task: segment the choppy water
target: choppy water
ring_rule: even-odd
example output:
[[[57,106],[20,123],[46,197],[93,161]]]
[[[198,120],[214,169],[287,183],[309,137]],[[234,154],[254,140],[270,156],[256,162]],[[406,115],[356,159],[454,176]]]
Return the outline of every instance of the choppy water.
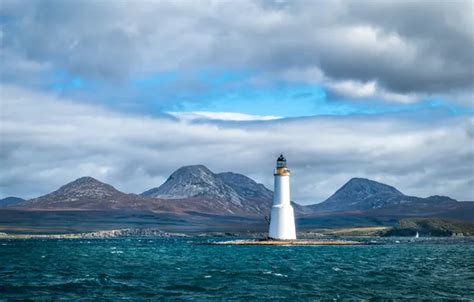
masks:
[[[386,245],[354,246],[214,246],[194,244],[207,239],[197,238],[165,239],[133,238],[131,239],[63,240],[54,239],[0,240],[0,299],[76,300],[80,298],[148,300],[158,299],[183,300],[276,300],[280,299],[299,300],[338,299],[352,298],[359,299],[381,298],[400,299],[474,299],[474,240],[427,240],[414,242],[389,240]]]

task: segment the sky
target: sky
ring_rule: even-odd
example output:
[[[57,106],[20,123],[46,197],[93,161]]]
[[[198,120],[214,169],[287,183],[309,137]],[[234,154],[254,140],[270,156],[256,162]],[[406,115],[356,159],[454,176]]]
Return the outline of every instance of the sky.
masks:
[[[244,174],[272,189],[275,159],[283,152],[292,171],[292,199],[303,204],[322,202],[352,177],[363,177],[393,185],[406,194],[420,196],[447,195],[460,200],[474,200],[474,1],[143,1],[41,1],[1,0],[0,8],[0,197],[13,196],[32,198],[48,193],[81,176],[92,176],[126,192],[139,193],[162,184],[173,171],[184,165],[203,164],[215,172],[231,171]]]

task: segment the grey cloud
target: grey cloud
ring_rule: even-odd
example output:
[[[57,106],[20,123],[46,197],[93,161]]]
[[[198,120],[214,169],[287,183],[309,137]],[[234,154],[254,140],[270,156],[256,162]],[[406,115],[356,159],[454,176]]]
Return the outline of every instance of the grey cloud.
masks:
[[[379,24],[382,28],[399,34],[412,40],[417,41],[423,45],[426,51],[431,51],[439,54],[461,64],[473,59],[472,58],[472,53],[468,46],[472,47],[473,39],[473,32],[472,27],[474,18],[472,12],[474,8],[472,1],[433,1],[427,2],[405,1],[385,1],[380,3],[370,2],[363,6],[352,1],[349,6],[353,18],[361,22],[375,25]],[[429,47],[435,45],[439,47]]]
[[[359,2],[349,2],[348,18],[360,23],[369,25],[378,28],[387,33],[392,33],[401,37],[408,43],[416,47],[417,55],[411,65],[408,66],[404,77],[400,77],[403,67],[403,61],[391,61],[392,67],[398,68],[386,68],[387,73],[392,70],[393,74],[388,73],[381,78],[388,88],[397,91],[416,91],[418,86],[423,87],[426,91],[437,92],[448,90],[453,90],[468,87],[472,89],[473,69],[473,56],[472,51],[474,44],[474,16],[472,12],[474,8],[472,1],[429,1],[425,2],[407,1],[386,1],[382,2],[370,2],[363,5]]]
[[[374,80],[383,88],[395,93],[439,94],[472,91],[473,69],[473,6],[471,1],[426,1],[422,2],[404,1],[365,2],[355,1],[295,1],[280,3],[267,1],[207,2],[157,2],[141,1],[131,4],[126,1],[82,1],[78,2],[56,1],[34,1],[26,4],[17,1],[4,4],[3,46],[7,51],[23,54],[23,59],[50,65],[73,73],[108,81],[124,80],[130,76],[178,69],[183,71],[209,67],[226,68],[250,68],[264,73],[277,75],[290,71],[303,72],[309,68],[319,68],[329,81],[351,80],[365,82]],[[185,82],[179,89],[194,89],[195,83]],[[310,77],[306,81],[315,81]]]
[[[154,118],[115,113],[96,106],[84,105],[15,87],[2,85],[0,90],[2,102],[0,133],[0,185],[1,196],[16,195],[23,197],[34,197],[48,192],[67,182],[84,175],[89,175],[110,183],[127,192],[139,192],[161,184],[172,171],[183,165],[204,164],[215,172],[234,171],[248,175],[272,188],[272,172],[276,156],[282,151],[287,157],[292,170],[293,196],[296,201],[310,203],[322,201],[351,177],[366,177],[391,184],[408,194],[426,196],[432,194],[448,195],[461,200],[473,200],[474,196],[472,188],[474,147],[472,141],[473,117],[439,114],[436,120],[413,119],[410,115],[388,115],[369,119],[365,116],[296,118],[266,121],[236,122],[213,121],[196,123],[161,117]]]

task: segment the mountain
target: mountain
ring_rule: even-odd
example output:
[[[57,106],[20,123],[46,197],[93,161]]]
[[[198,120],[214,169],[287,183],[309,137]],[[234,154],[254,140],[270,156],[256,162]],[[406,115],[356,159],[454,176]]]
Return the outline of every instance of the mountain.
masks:
[[[191,166],[185,166],[180,168],[171,174],[164,184],[159,187],[151,189],[142,193],[141,196],[152,197],[156,197],[170,199],[181,199],[191,197],[199,197],[228,200],[230,202],[237,205],[241,204],[242,200],[238,193],[226,184],[205,166],[201,165],[195,165]]]
[[[16,208],[20,208],[32,210],[35,209],[46,209],[63,210],[67,209],[86,210],[97,210],[132,209],[136,208],[141,209],[146,208],[149,201],[135,194],[127,194],[119,191],[112,186],[101,182],[91,177],[82,177],[61,187],[57,190],[53,192],[40,197],[22,202],[13,206]]]
[[[362,178],[352,178],[332,195],[322,203],[312,206],[318,210],[333,211],[363,210],[384,207],[384,206],[398,203],[403,200],[404,194],[399,191],[395,188],[391,186],[371,180]]]
[[[5,197],[7,198],[0,199],[0,207],[4,207],[12,205],[25,201],[24,199],[17,197]]]
[[[202,165],[183,166],[172,173],[168,179],[159,187],[151,189],[142,193],[141,196],[168,199],[168,208],[175,199],[175,204],[179,203],[183,207],[188,207],[188,210],[194,210],[202,212],[211,213],[219,212],[223,214],[254,215],[267,215],[271,206],[272,198],[273,193],[262,185],[243,175],[230,172],[215,174],[206,167]]]
[[[322,203],[310,206],[311,209],[315,211],[340,212],[349,211],[365,211],[380,212],[398,209],[398,210],[408,212],[421,207],[444,208],[450,205],[458,204],[457,200],[444,196],[433,196],[426,198],[408,196],[391,186],[371,180],[362,178],[352,178],[332,195]]]

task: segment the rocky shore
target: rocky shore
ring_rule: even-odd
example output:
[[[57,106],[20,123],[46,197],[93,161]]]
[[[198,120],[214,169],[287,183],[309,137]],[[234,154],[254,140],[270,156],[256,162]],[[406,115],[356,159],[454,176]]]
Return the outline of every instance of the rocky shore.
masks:
[[[93,232],[83,233],[61,234],[8,234],[0,231],[0,239],[18,239],[41,238],[64,239],[98,239],[107,238],[130,237],[137,237],[141,236],[154,237],[164,238],[187,237],[187,235],[180,233],[171,233],[162,231],[158,229],[150,229],[131,228],[127,229],[107,230]]]

